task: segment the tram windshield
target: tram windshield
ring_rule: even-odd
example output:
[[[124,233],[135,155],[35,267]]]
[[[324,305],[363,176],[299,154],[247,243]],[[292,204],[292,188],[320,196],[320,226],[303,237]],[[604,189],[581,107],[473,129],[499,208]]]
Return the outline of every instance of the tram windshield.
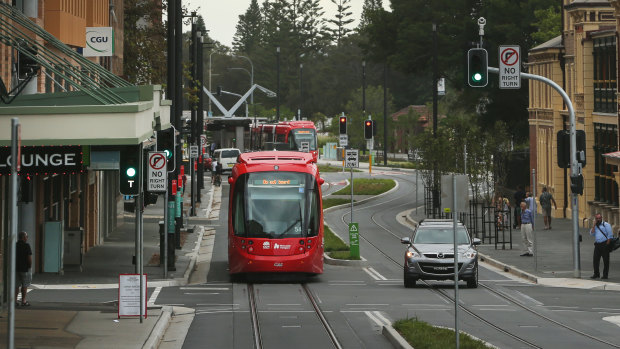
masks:
[[[236,182],[233,197],[233,227],[235,235],[253,238],[265,238],[276,239],[314,236],[318,234],[319,228],[319,195],[315,178],[311,174],[292,172],[277,172],[258,172],[241,175]]]
[[[313,129],[292,129],[289,138],[289,145],[291,150],[298,150],[302,149],[302,142],[309,142],[309,150],[317,150],[316,143],[316,131]]]

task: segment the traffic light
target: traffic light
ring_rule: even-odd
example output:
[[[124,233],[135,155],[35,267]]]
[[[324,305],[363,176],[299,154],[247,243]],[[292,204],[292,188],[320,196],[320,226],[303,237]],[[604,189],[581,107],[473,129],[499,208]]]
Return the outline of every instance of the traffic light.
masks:
[[[473,48],[468,51],[467,65],[468,63],[468,73],[467,78],[469,86],[474,87],[485,87],[488,82],[488,55],[486,50],[481,48]]]
[[[374,121],[370,120],[365,120],[364,123],[364,133],[365,139],[367,139],[368,140],[373,138]]]
[[[138,195],[140,191],[139,184],[139,179],[142,174],[141,167],[141,154],[140,147],[143,145],[135,145],[127,146],[120,150],[119,168],[120,184],[120,192],[124,195]]]
[[[221,96],[222,94],[222,86],[220,86],[218,85],[216,89],[216,94],[217,96]]]
[[[171,172],[175,170],[175,148],[176,144],[175,129],[171,127],[165,130],[157,131],[157,151],[162,151],[166,153],[167,167],[167,171]]]
[[[24,53],[19,52],[18,57],[18,75],[20,79],[25,79],[35,74],[35,73],[39,68],[39,64],[30,56]],[[28,53],[33,56],[36,56],[38,52],[37,48],[33,46],[30,46],[24,43],[23,42],[20,46],[25,48]]]
[[[557,163],[560,168],[570,168],[570,132],[566,130],[561,130],[557,132]],[[576,141],[577,161],[581,164],[583,169],[586,165],[586,160],[585,156],[582,158],[579,156],[580,152],[586,152],[586,140],[585,131],[581,130],[576,130]]]
[[[572,174],[570,177],[570,181],[571,193],[576,194],[583,195],[583,174],[579,174],[574,176]]]
[[[346,116],[340,116],[339,121],[339,133],[342,134],[347,134],[347,120]]]

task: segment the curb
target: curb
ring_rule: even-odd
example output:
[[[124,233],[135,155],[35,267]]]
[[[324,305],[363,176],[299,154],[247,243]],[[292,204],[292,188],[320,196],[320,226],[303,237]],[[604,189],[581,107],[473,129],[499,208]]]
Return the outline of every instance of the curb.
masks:
[[[496,260],[482,253],[478,252],[481,261],[493,266],[518,277],[530,281],[534,283],[538,283],[538,277],[521,270],[513,266]]]
[[[194,225],[194,231],[199,230],[199,235],[197,239],[196,244],[194,248],[191,253],[190,261],[187,269],[184,274],[181,285],[187,285],[191,274],[196,264],[198,254],[204,234],[204,226],[200,225]]]
[[[383,336],[387,338],[394,348],[401,349],[415,349],[391,326],[383,326],[382,332]]]
[[[170,306],[162,306],[162,312],[159,317],[148,338],[145,342],[142,347],[144,349],[154,349],[158,348],[160,340],[163,338],[165,332],[169,325],[171,319],[172,307]]]
[[[335,259],[328,256],[326,252],[323,255],[324,259],[324,263],[329,265],[346,266],[355,266],[360,267],[365,266],[369,263],[368,262],[364,257],[360,256],[361,260],[353,260]]]
[[[353,206],[358,206],[358,205],[377,198],[381,197],[390,193],[397,190],[399,186],[399,185],[398,181],[394,180],[393,181],[395,182],[395,186],[391,189],[385,192],[359,201],[355,201],[353,202]],[[334,206],[324,209],[323,210],[324,213],[329,212],[336,209],[344,207],[350,207],[351,205],[350,203],[346,203],[340,205]],[[331,194],[321,198],[328,198]]]

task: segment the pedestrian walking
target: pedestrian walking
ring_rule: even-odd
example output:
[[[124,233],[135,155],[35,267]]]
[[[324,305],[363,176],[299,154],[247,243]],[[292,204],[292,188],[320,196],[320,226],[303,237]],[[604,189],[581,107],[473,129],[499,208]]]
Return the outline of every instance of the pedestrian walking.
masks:
[[[31,246],[27,243],[28,235],[25,231],[18,232],[18,240],[16,244],[16,296],[17,296],[21,290],[21,303],[17,301],[16,306],[30,306],[30,303],[26,301],[27,289],[31,283],[32,277],[31,273],[32,255]]]
[[[217,159],[216,158],[212,158],[211,167],[212,176],[211,180],[211,184],[213,184],[215,179],[216,174],[216,170],[218,163]]]
[[[520,206],[521,210],[521,216],[520,214],[521,222],[521,231],[523,246],[524,253],[521,254],[521,256],[533,256],[533,240],[532,236],[533,232],[533,224],[532,226],[533,219],[533,215],[530,209],[527,208],[527,204],[525,202],[521,202]]]
[[[601,256],[604,264],[602,279],[608,279],[609,267],[609,257],[610,253],[609,246],[610,240],[613,236],[611,225],[607,222],[603,221],[602,215],[598,212],[595,216],[595,221],[589,235],[594,236],[595,240],[594,244],[593,263],[594,274],[589,278],[596,279],[600,277],[599,268]]]
[[[535,199],[532,197],[532,193],[531,192],[527,192],[524,201],[527,204],[527,208],[531,211],[533,215],[537,212],[536,207]],[[535,219],[532,219],[532,229],[536,228],[535,227]]]
[[[517,191],[515,192],[513,196],[514,200],[514,217],[513,228],[515,229],[521,225],[520,216],[521,218],[520,210],[520,206],[521,202],[523,202],[526,196],[526,194],[523,189],[521,185],[517,185]]]
[[[551,202],[557,211],[557,205],[551,193],[549,192],[546,186],[542,188],[542,192],[539,198],[539,200],[541,207],[545,226],[544,230],[551,230]]]

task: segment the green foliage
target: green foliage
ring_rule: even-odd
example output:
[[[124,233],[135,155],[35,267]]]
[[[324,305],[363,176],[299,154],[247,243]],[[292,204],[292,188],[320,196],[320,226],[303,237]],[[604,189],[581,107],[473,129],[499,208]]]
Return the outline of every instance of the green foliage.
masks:
[[[338,198],[326,198],[324,199],[323,200],[323,209],[326,209],[330,207],[341,205],[347,203],[351,204],[350,203],[350,199]]]
[[[388,191],[395,186],[395,181],[390,179],[376,179],[358,178],[354,178],[353,183],[353,195],[377,195]],[[351,192],[351,188],[349,184],[347,186],[336,192],[332,195],[349,195]]]
[[[555,5],[545,9],[538,9],[534,11],[534,15],[537,21],[532,24],[537,28],[536,32],[532,33],[532,38],[534,41],[534,45],[538,45],[543,43],[560,35],[561,33],[561,12],[559,6]]]
[[[162,4],[153,1],[125,0],[124,4],[123,62],[124,77],[130,82],[137,85],[150,84],[163,84],[166,80],[167,68],[166,51],[167,53],[166,38],[167,29],[161,21]],[[142,21],[150,24],[148,25],[138,24]]]
[[[351,18],[352,12],[350,12],[351,5],[350,4],[350,0],[331,0],[332,3],[337,6],[337,11],[334,19],[329,19],[327,22],[333,26],[327,30],[329,34],[330,39],[337,44],[339,44],[343,38],[349,34],[353,30],[346,26],[350,24],[355,20]]]
[[[412,347],[430,349],[442,349],[455,347],[455,335],[454,330],[450,329],[435,327],[414,317],[413,319],[403,319],[396,321],[393,325],[394,329],[402,335]],[[459,340],[460,348],[475,349],[482,349],[491,348],[483,342],[463,333],[459,333]]]
[[[328,226],[324,226],[324,251],[328,252],[333,251],[349,251],[349,246],[341,239],[334,234]]]

